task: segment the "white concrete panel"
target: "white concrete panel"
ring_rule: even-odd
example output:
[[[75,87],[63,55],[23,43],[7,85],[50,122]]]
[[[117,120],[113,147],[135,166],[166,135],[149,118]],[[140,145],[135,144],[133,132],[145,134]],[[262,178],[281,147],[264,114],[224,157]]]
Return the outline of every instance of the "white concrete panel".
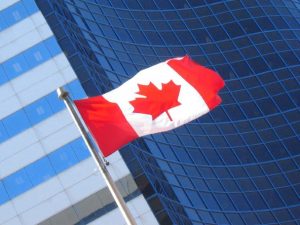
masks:
[[[0,87],[0,99],[1,103],[0,114],[0,119],[5,117],[10,114],[46,95],[53,91],[55,91],[57,87],[62,86],[67,83],[76,79],[76,75],[70,66],[66,66],[66,67],[59,71],[56,62],[57,58],[58,60],[66,57],[62,53],[54,58],[53,58],[18,77]],[[19,93],[16,95],[15,93]]]
[[[22,225],[22,224],[19,218],[18,217],[14,217],[14,218],[8,221],[1,224],[2,225]]]
[[[69,82],[73,80],[77,79],[77,77],[73,69],[71,68],[73,67],[66,67],[65,69],[61,70],[62,75],[66,82]]]
[[[37,137],[35,133],[32,128],[30,128],[25,131],[4,142],[0,144],[0,161],[2,161],[12,156],[21,150],[29,146],[38,141]]]
[[[151,212],[153,211],[150,211],[144,214],[139,216],[140,221],[142,225],[159,225],[153,213]]]
[[[45,151],[44,153],[43,148],[39,142],[37,142],[27,148],[0,162],[0,179],[1,179],[13,173],[31,163],[35,161],[44,156],[45,156]]]
[[[48,136],[41,140],[42,145],[43,145],[46,152],[49,153],[58,148],[80,137],[79,131],[77,129],[75,125],[71,122],[72,123],[68,124],[61,129],[57,132],[53,133],[53,134]]]
[[[106,157],[106,160],[111,163],[115,163],[120,160],[123,160],[119,152],[119,151],[114,152],[116,153],[109,155],[111,156]]]
[[[5,45],[0,48],[0,63],[2,63],[14,56],[17,55],[25,50],[42,41],[42,40],[37,30],[32,30],[32,31],[24,35],[19,39],[14,40],[9,43],[10,44]],[[13,34],[7,34],[6,35],[10,36]]]
[[[56,177],[54,177],[39,185],[34,188],[33,188],[21,195],[20,195],[12,200],[13,203],[18,214],[20,214],[42,203],[42,202],[50,200],[53,197],[63,191],[63,187],[61,185],[59,181]]]
[[[31,162],[41,157],[45,154],[49,153],[66,144],[80,136],[67,110],[62,111],[57,113],[51,117],[45,120],[33,127],[28,129],[23,132],[0,144],[0,159],[1,165],[3,165],[7,172],[2,171],[2,168],[0,168],[0,177],[4,177],[8,173],[21,167],[27,163]],[[31,155],[26,157],[25,161],[17,165],[14,169],[13,167],[9,169],[2,163],[8,162],[17,161],[22,159],[22,154],[25,158],[26,154]],[[46,151],[44,148],[45,145]]]
[[[30,18],[26,18],[11,26],[4,30],[0,33],[0,47],[11,44],[14,41],[18,39],[29,32],[30,32],[35,29],[34,25],[31,19]]]
[[[58,175],[58,179],[59,179],[62,185],[65,189],[71,188],[73,185],[77,185],[76,184],[90,176],[95,175],[93,174],[99,173],[95,164],[92,158],[87,158],[89,159],[84,160],[79,163],[75,165],[69,169],[63,172]]]
[[[53,74],[43,80],[42,80],[29,88],[18,93],[19,98],[21,102],[24,106],[29,104],[36,100],[40,97],[45,95],[51,92],[56,90],[57,88],[66,84],[67,83],[63,78],[60,73],[56,73],[58,74]]]
[[[1,0],[0,3],[0,11],[5,9],[6,8],[7,8],[12,5],[19,1],[20,0]]]
[[[49,135],[61,129],[68,124],[72,123],[72,119],[68,111],[66,109],[57,113],[51,117],[47,119],[33,127],[33,128],[39,139],[44,138]]]
[[[36,28],[42,39],[44,40],[54,35],[53,34],[53,33],[47,23],[43,24],[37,27]],[[36,23],[35,21],[34,23]],[[40,17],[39,18],[40,20]]]
[[[26,89],[39,81],[43,80],[52,75],[56,73],[58,73],[58,69],[53,59],[51,59],[47,61],[28,71],[19,76],[12,80],[11,79],[11,83],[13,87],[16,92],[19,92],[25,89]]]
[[[46,200],[40,204],[32,208],[21,214],[20,213],[20,218],[23,224],[26,225],[30,225],[37,224],[42,221],[46,219],[68,207],[71,205],[67,195],[63,192],[60,193],[51,198]]]
[[[0,63],[2,63],[9,59],[10,58],[20,53],[38,43],[42,41],[42,40],[39,34],[36,30],[33,30],[28,33],[22,36],[20,39],[13,40],[12,39],[10,43],[5,45],[0,48]],[[13,35],[4,30],[3,33],[9,37],[10,37]]]
[[[92,158],[89,159],[85,161],[89,161],[89,164],[85,164],[83,163],[78,166],[82,166],[82,170],[87,169],[92,175],[84,180],[81,181],[67,189],[67,193],[68,193],[73,204],[94,193],[98,190],[103,188],[107,186],[102,176],[98,170],[95,163],[93,163]],[[112,177],[115,181],[124,177],[129,174],[129,171],[125,164],[123,160],[122,159],[112,163],[107,167]],[[76,177],[71,178],[67,178],[67,175],[63,174],[59,177],[65,177],[63,178],[68,179],[65,183],[64,185],[66,186],[71,184],[72,182],[76,182]],[[95,170],[94,174],[91,170]],[[73,174],[73,171],[68,172]],[[64,173],[68,173],[67,171]],[[64,182],[62,178],[62,182]]]
[[[32,16],[25,19],[3,31],[0,32],[0,63],[1,63],[14,56],[20,53],[38,43],[52,36],[53,35],[49,28],[47,24],[41,25],[42,26],[46,26],[40,30],[37,29],[31,17],[33,17],[37,20],[44,20],[44,19],[41,13],[37,13]],[[42,30],[45,31],[42,33],[40,33]]]
[[[22,107],[20,102],[16,95],[15,95],[1,101],[0,114],[0,119],[2,119],[6,117],[12,113],[18,110]]]
[[[151,210],[147,202],[143,196],[144,195],[139,195],[139,196],[130,201],[129,200],[128,206],[134,217],[139,217],[141,220],[141,222],[146,220],[143,218],[144,214],[146,218],[149,218],[149,215],[145,215],[151,213],[152,215],[152,219],[146,223],[140,223],[144,225],[147,224],[155,225],[158,224],[156,219]]]
[[[159,225],[157,220],[149,206],[143,195],[139,195],[139,196],[130,201],[128,204],[129,209],[133,212],[133,215],[138,217],[141,225]]]
[[[107,168],[109,172],[114,180],[117,180],[125,176],[130,173],[128,169],[128,168],[122,158],[119,160],[112,163],[110,161],[110,165]]]
[[[57,149],[81,136],[75,124],[71,122],[71,123],[65,126],[61,129],[54,133],[40,140],[41,143],[46,153],[48,154]]]
[[[7,202],[4,204],[0,205],[0,224],[1,224],[11,219],[17,215],[16,211],[13,206],[11,202]]]
[[[61,54],[60,54],[54,58],[52,59],[54,60],[56,64],[59,69],[65,69],[67,67],[71,67],[71,66],[66,57],[63,53]]]
[[[98,190],[103,188],[107,186],[94,161],[92,158],[89,158],[58,175],[59,179],[66,190],[73,204],[96,192]],[[110,161],[110,165],[107,167],[112,176],[115,181],[124,177],[128,175],[129,171],[122,158],[116,161]]]
[[[74,204],[95,193],[106,186],[103,179],[100,174],[101,173],[94,173],[94,174],[79,182],[75,185],[67,189],[66,190],[67,193],[72,204]]]
[[[30,18],[33,22],[36,28],[37,27],[38,27],[42,25],[47,24],[47,23],[44,17],[41,12],[39,12],[39,11],[35,13],[29,17],[27,18]],[[49,27],[48,24],[47,26]]]
[[[0,102],[1,102],[6,99],[14,95],[15,95],[15,93],[10,83],[9,82],[1,85],[0,86]]]
[[[133,199],[133,201],[130,201],[128,204],[128,206],[132,212],[134,216],[138,216],[147,213],[150,209],[146,201],[143,196],[144,195],[141,195]]]
[[[126,223],[121,213],[118,209],[115,209],[111,211],[100,217],[100,218],[89,223],[87,224],[90,225],[126,225]]]

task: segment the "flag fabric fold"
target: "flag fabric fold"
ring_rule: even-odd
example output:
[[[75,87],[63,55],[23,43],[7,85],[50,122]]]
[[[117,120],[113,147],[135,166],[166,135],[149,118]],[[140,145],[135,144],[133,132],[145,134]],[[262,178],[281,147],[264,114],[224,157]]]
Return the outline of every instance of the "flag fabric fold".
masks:
[[[218,94],[219,90],[224,87],[224,81],[217,73],[196,63],[187,56],[184,57],[171,59],[138,72],[135,76],[117,88],[103,95],[80,100],[75,100],[74,102],[85,123],[99,146],[104,156],[108,156],[131,141],[139,137],[146,135],[165,131],[173,129],[191,121],[205,114],[217,106],[221,103],[221,99]]]

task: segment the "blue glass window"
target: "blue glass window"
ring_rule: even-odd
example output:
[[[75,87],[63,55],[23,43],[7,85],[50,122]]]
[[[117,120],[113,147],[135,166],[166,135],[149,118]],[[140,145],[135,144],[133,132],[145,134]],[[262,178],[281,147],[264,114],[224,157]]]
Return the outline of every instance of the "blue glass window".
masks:
[[[4,126],[9,135],[9,136],[13,136],[18,133],[24,130],[30,126],[29,121],[24,111],[22,110],[20,110],[7,117],[2,120]]]
[[[59,100],[56,92],[54,92],[50,93],[50,94],[46,96],[46,99],[51,108],[54,113],[55,113],[63,109],[65,106],[63,102],[64,101]]]
[[[2,67],[0,64],[0,85],[6,82],[7,82],[7,78],[5,73],[4,72]]]
[[[286,187],[284,188],[279,188],[278,191],[279,193],[282,197],[287,205],[295,205],[299,203],[299,197],[295,191],[290,187]]]
[[[39,11],[39,10],[36,5],[34,0],[23,0],[22,3],[25,7],[28,13],[28,14],[32,14],[38,11]]]
[[[275,190],[264,190],[266,191],[262,191],[262,194],[266,200],[267,203],[270,208],[277,208],[284,207],[284,205],[279,196]]]
[[[244,223],[241,218],[239,214],[234,214],[228,213],[227,215],[228,219],[231,223],[229,224],[237,224],[241,225],[244,224]]]
[[[289,96],[285,93],[286,94],[282,94],[274,97],[275,100],[280,109],[280,110],[284,111],[295,107],[294,103],[291,100]]]
[[[64,108],[64,103],[58,99],[56,92],[53,92],[45,97],[36,101],[22,109],[8,116],[0,121],[0,142],[2,142],[8,138],[17,134],[25,130],[31,126],[36,124],[45,119]],[[85,96],[85,95],[78,81],[74,81],[69,83],[71,87],[71,91],[73,91],[76,98],[81,98]]]
[[[78,138],[47,156],[45,156],[34,162],[28,165],[22,169],[8,176],[0,181],[0,205],[15,197],[40,184],[54,176],[57,173],[62,172],[67,169],[74,165],[80,161],[90,156],[88,151],[85,146],[82,139]]]
[[[4,62],[0,67],[0,84],[6,82],[4,81],[10,80],[37,66],[46,61],[51,57],[50,52],[53,54],[52,56],[58,55],[57,54],[62,51],[57,51],[55,46],[50,45],[48,44],[54,42],[57,44],[55,41],[54,37],[50,37],[52,38],[49,38],[43,42],[39,43],[25,51],[16,56],[13,57]],[[49,45],[49,46],[48,50],[45,46],[45,43]],[[2,77],[2,73],[6,73],[3,75]]]
[[[65,146],[64,146],[58,150],[50,154],[49,153],[49,158],[57,174],[58,173],[59,173],[71,166],[77,163],[78,161],[71,147],[72,146],[67,145]]]
[[[211,193],[202,193],[201,195],[202,199],[204,202],[206,206],[207,207],[208,207],[215,210],[220,210],[220,208],[218,204],[215,199]]]
[[[186,194],[182,189],[178,188],[174,188],[176,193],[176,195],[180,200],[182,202],[185,204],[190,205],[190,202],[186,195]]]
[[[12,79],[28,70],[29,67],[23,55],[21,54],[20,54],[7,61],[3,63],[3,68],[6,73],[9,79]]]
[[[49,161],[48,157],[44,157],[26,167],[25,169],[31,182],[34,186],[39,184],[50,178],[55,175],[54,169],[53,168]]]
[[[35,124],[50,116],[52,113],[52,111],[49,104],[48,103],[45,98],[43,98],[26,107],[25,108],[25,112],[27,113],[28,117],[32,124]]]
[[[5,9],[2,15],[4,19],[5,17],[6,23],[10,25],[15,23],[28,16],[27,11],[26,13],[25,9],[22,4],[14,4],[14,5]]]
[[[0,30],[3,30],[10,26],[11,26],[22,20],[26,18],[30,15],[38,11],[38,9],[35,4],[34,0],[20,0],[22,1],[18,1],[14,4],[4,9],[0,12]]]
[[[27,50],[24,54],[25,60],[26,58],[28,65],[29,63],[30,68],[32,68],[45,61],[49,59],[50,57],[49,51],[45,46],[43,43],[39,43],[41,44],[36,45],[33,47]]]
[[[282,57],[286,64],[290,66],[295,65],[299,65],[300,61],[298,56],[298,59],[295,54],[293,52],[287,51],[288,52],[283,52],[279,53],[281,57]]]
[[[216,193],[215,195],[217,200],[220,202],[220,205],[223,210],[235,210],[235,208],[233,204],[232,203],[232,202],[226,193],[222,194]]]
[[[31,188],[32,186],[32,185],[24,169],[21,170],[3,179],[3,183],[7,191],[10,198],[13,198]]]
[[[190,201],[191,201],[193,206],[197,208],[206,208],[202,200],[200,199],[199,195],[200,194],[194,191],[188,190],[186,190],[186,194],[188,195]]]
[[[250,59],[249,58],[248,62],[253,70],[254,70],[255,73],[260,73],[268,70],[268,67],[266,63],[259,57],[256,58]]]
[[[53,37],[51,38],[50,38],[44,41],[44,43],[46,46],[48,50],[52,56],[56,56],[58,54],[62,52],[62,51],[57,42],[55,38]]]
[[[238,210],[251,210],[251,208],[247,202],[247,201],[244,196],[243,194],[237,193],[232,193],[230,194],[229,195],[231,199],[232,199],[233,203]]]
[[[253,208],[258,209],[264,209],[268,208],[265,204],[265,202],[262,198],[260,194],[256,192],[248,192],[250,193],[245,193],[246,196]]]
[[[1,13],[0,14],[0,31],[6,28],[7,26],[5,19],[3,19],[3,17]]]
[[[80,99],[86,97],[86,95],[83,89],[82,88],[80,83],[79,80],[76,80],[72,82],[67,85],[67,89],[69,90],[72,97],[78,99]]]
[[[2,121],[0,121],[0,143],[8,138],[8,135],[6,130],[3,125]]]
[[[0,180],[0,205],[7,201],[8,201],[9,198],[7,192],[4,187],[2,182]]]
[[[224,25],[225,28],[227,32],[231,38],[237,37],[243,35],[244,33],[241,27],[236,23],[232,23]]]
[[[75,153],[75,154],[79,161],[83,160],[89,157],[90,155],[90,154],[82,138],[79,138],[77,139],[71,143],[71,146],[73,150]]]

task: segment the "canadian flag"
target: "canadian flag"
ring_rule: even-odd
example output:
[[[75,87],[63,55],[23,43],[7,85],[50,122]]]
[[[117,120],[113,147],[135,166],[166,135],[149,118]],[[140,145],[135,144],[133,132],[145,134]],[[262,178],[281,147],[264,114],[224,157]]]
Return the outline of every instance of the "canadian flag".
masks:
[[[75,100],[74,102],[80,114],[100,148],[104,156],[108,156],[129,142],[139,137],[146,135],[173,129],[191,121],[207,113],[221,103],[221,99],[218,95],[218,91],[224,87],[224,80],[215,72],[197,64],[187,56],[184,57],[171,59],[138,72],[135,76],[117,88],[103,95],[80,100]]]

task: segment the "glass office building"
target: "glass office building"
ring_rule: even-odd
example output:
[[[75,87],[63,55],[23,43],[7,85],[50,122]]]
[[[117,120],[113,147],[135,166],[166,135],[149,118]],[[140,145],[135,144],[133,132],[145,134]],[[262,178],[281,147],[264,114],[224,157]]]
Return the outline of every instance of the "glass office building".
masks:
[[[271,224],[293,225],[300,224],[300,174],[299,170],[300,154],[300,84],[300,2],[296,0],[243,0],[239,1],[199,0],[134,0],[36,0],[87,95],[92,96],[106,92],[132,77],[137,71],[169,58],[188,54],[197,62],[219,72],[226,82],[226,87],[221,91],[222,105],[209,114],[173,131],[144,137],[128,145],[120,151],[137,184],[149,203],[160,224],[178,224],[182,225],[197,224],[234,224],[238,225]]]
[[[46,21],[33,0],[0,0],[0,7],[0,225],[29,225],[38,224],[43,225],[100,224],[109,224],[110,220],[118,224],[126,224],[116,207],[103,180],[82,140],[78,131],[63,103],[57,98],[56,89],[60,86],[64,86],[74,98],[82,98],[86,96],[73,70],[58,44]],[[108,168],[128,203],[129,207],[139,223],[145,225],[158,224],[146,201],[136,185],[127,167],[119,154],[115,154],[107,160],[111,163]]]

